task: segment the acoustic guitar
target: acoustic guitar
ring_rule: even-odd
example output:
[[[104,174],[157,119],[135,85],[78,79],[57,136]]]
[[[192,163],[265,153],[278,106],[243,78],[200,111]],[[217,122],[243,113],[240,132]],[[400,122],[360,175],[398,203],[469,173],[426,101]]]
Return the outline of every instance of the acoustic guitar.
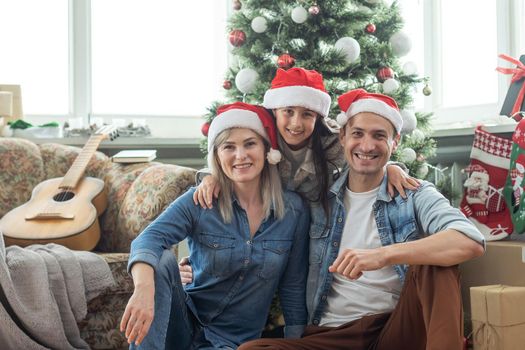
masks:
[[[10,211],[0,219],[0,232],[3,233],[6,245],[14,245],[25,246],[33,244],[39,244],[56,243],[75,250],[93,250],[100,238],[100,231],[98,217],[107,208],[107,196],[104,183],[101,179],[90,177],[83,177],[86,167],[101,142],[106,139],[114,139],[117,135],[115,127],[108,125],[99,129],[91,136],[70,168],[63,178],[54,178],[42,182],[33,189],[31,199],[26,203]]]

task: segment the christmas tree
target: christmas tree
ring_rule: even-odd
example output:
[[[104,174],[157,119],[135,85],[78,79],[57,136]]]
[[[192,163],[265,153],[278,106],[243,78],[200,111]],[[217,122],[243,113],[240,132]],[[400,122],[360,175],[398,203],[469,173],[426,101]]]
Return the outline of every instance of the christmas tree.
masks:
[[[423,179],[427,176],[429,168],[426,160],[435,154],[435,141],[429,137],[429,123],[430,115],[411,112],[413,96],[418,86],[427,81],[417,76],[417,66],[412,62],[402,62],[402,58],[411,50],[411,39],[402,29],[403,23],[397,2],[388,4],[381,0],[320,0],[316,1],[234,0],[232,4],[234,10],[228,24],[228,38],[232,46],[232,62],[226,74],[223,86],[227,100],[214,103],[209,109],[202,131],[205,136],[218,105],[235,101],[261,104],[265,92],[269,87],[277,68],[287,69],[294,66],[317,70],[323,74],[327,91],[332,97],[333,104],[330,115],[334,118],[338,114],[337,97],[350,89],[363,88],[370,92],[384,93],[392,97],[398,102],[404,121],[401,144],[392,158],[406,164],[411,174]],[[425,96],[431,93],[427,84],[423,90]]]

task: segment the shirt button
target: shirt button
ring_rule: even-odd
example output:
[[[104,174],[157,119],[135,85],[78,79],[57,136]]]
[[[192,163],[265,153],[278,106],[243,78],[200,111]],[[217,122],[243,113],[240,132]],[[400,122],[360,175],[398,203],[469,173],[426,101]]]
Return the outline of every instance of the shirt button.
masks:
[[[337,220],[340,224],[343,220],[340,216]]]
[[[216,244],[215,242],[213,245],[214,248],[217,248],[218,246],[217,242]]]
[[[338,242],[336,241],[334,241],[333,244],[334,247],[337,247],[338,246]]]
[[[253,243],[249,240],[245,242],[247,243],[246,244],[250,245]]]
[[[244,262],[245,265],[248,265],[249,263],[249,259],[245,259]]]
[[[318,319],[314,319],[312,323],[315,325],[318,325],[319,324],[319,320]]]
[[[244,278],[244,277],[242,274],[239,278],[240,281],[241,279],[241,282]]]
[[[324,296],[323,294],[322,299],[324,302],[327,298],[327,296],[325,295]]]

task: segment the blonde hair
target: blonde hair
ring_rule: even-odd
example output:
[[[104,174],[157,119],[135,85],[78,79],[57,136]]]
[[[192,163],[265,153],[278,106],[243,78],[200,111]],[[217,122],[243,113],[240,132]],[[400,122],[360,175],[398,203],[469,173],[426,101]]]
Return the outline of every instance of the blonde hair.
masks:
[[[219,210],[224,221],[227,223],[231,222],[233,214],[232,207],[233,185],[231,179],[227,177],[222,168],[218,156],[217,149],[227,140],[230,135],[232,127],[224,130],[215,138],[212,150],[212,154],[208,154],[210,168],[212,175],[216,178],[221,189],[221,194],[218,200],[219,205]],[[279,220],[284,217],[285,207],[283,196],[283,192],[280,179],[276,165],[269,164],[266,159],[260,177],[260,190],[265,218],[269,217],[272,205],[273,205],[275,217]],[[267,140],[256,133],[263,142],[266,154],[269,151],[270,145]]]

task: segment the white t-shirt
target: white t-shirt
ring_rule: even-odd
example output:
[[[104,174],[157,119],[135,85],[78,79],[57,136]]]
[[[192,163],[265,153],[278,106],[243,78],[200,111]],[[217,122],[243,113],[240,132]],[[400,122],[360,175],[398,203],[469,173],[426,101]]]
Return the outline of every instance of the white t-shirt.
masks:
[[[375,271],[365,271],[361,277],[356,280],[350,280],[340,274],[335,273],[327,301],[327,306],[321,319],[320,326],[336,327],[367,315],[372,315],[392,311],[399,300],[402,285],[396,272],[391,265]],[[343,231],[339,252],[345,249],[368,249],[382,247],[373,212],[373,204],[376,199],[379,187],[371,191],[362,193],[352,192],[346,188],[344,199],[345,210],[347,214]]]

